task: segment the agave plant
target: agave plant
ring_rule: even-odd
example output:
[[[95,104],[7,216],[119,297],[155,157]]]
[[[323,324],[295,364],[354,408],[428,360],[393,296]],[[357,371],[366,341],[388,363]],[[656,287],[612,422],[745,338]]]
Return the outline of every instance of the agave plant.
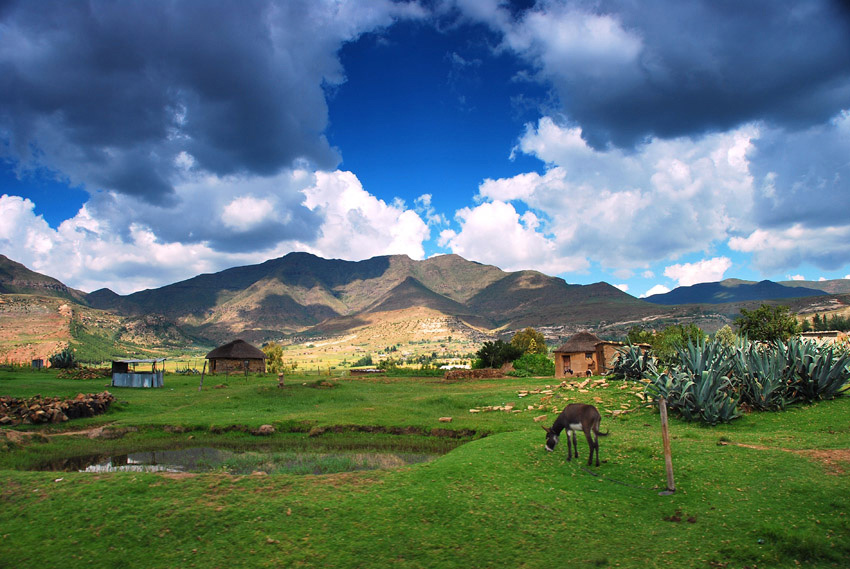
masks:
[[[614,374],[627,380],[633,380],[637,381],[642,379],[651,377],[653,372],[657,369],[657,362],[647,349],[643,349],[638,346],[628,345],[618,349],[618,355],[614,363],[613,370]]]
[[[722,342],[715,340],[699,340],[695,343],[689,340],[687,345],[679,347],[677,351],[677,367],[692,374],[697,377],[702,377],[703,372],[709,372],[723,376],[728,376],[734,368],[733,348]]]
[[[787,357],[781,347],[775,345],[767,346],[756,343],[744,343],[738,345],[733,359],[735,378],[734,383],[743,403],[757,410],[782,410],[793,400],[789,387],[791,380],[790,368],[787,364]]]
[[[821,346],[814,342],[808,342],[792,339],[785,346],[779,341],[777,347],[784,352],[786,364],[793,375],[789,385],[793,397],[798,400],[809,401],[820,399],[831,399],[850,388],[850,354],[841,349],[836,350],[834,346]]]
[[[731,379],[716,370],[703,370],[698,375],[688,370],[675,367],[667,371],[655,374],[645,392],[653,398],[665,397],[670,408],[689,421],[701,421],[710,425],[715,425],[722,422],[729,422],[740,416],[737,409],[739,397],[734,391]]]
[[[65,349],[50,356],[49,360],[51,367],[59,369],[70,369],[75,368],[77,364],[74,352],[70,347],[66,347]]]

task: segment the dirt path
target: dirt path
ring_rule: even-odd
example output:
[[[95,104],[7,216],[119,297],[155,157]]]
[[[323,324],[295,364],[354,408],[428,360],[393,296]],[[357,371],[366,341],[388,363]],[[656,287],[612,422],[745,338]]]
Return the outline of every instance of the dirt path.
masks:
[[[738,443],[729,443],[737,446],[757,450],[777,450],[791,453],[799,455],[821,462],[826,468],[828,474],[837,475],[841,475],[846,474],[848,465],[850,465],[850,449],[799,449],[799,450]]]

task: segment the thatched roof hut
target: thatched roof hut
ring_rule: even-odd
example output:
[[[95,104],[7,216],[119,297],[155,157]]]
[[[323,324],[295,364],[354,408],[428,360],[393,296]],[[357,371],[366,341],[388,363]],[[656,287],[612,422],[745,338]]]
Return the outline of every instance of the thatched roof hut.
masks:
[[[617,354],[617,348],[621,346],[621,342],[614,342],[604,341],[591,332],[579,332],[572,336],[561,346],[553,351],[556,369],[556,377],[560,378],[564,377],[583,376],[607,373],[612,367]]]
[[[265,364],[266,354],[259,349],[241,339],[237,339],[212,350],[205,356],[210,362],[209,373],[224,372],[248,372],[265,373],[266,369]]]
[[[561,346],[553,351],[563,353],[587,353],[596,351],[596,345],[602,341],[599,337],[589,332],[579,332],[571,337]]]

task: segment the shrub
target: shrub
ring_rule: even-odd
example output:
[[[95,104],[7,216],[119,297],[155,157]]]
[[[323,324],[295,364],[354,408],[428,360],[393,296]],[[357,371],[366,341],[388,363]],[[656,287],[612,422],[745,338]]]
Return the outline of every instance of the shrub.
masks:
[[[554,376],[555,372],[555,366],[554,361],[550,359],[544,354],[539,354],[527,353],[513,361],[514,371],[509,373],[509,375],[520,377],[539,376]]]
[[[476,354],[477,359],[476,364],[482,367],[498,368],[517,359],[522,355],[522,351],[518,348],[501,340],[494,341],[486,341]]]
[[[373,360],[370,353],[367,355],[362,357],[353,363],[351,367],[369,366],[373,365]]]

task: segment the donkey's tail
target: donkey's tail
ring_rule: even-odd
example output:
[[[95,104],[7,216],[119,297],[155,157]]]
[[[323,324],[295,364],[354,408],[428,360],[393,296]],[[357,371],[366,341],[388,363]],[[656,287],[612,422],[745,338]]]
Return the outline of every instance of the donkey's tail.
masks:
[[[598,432],[598,435],[601,436],[608,436],[610,432],[609,430],[605,432]]]

